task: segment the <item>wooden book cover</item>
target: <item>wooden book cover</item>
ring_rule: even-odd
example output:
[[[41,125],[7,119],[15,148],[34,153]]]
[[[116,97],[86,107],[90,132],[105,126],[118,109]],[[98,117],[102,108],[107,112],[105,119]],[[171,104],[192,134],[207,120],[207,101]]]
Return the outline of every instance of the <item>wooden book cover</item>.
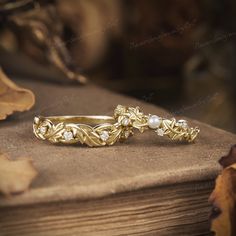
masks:
[[[70,85],[64,86],[47,83],[22,81],[23,86],[32,89],[36,96],[36,105],[33,110],[23,114],[16,115],[0,124],[0,150],[14,158],[25,157],[30,157],[39,173],[28,192],[8,198],[0,197],[0,235],[165,235],[205,235],[208,231],[208,215],[210,210],[207,199],[219,170],[218,159],[227,152],[229,148],[236,140],[236,136],[227,132],[196,121],[190,120],[191,126],[200,126],[201,132],[195,144],[186,144],[174,142],[158,136],[153,132],[138,133],[124,142],[108,147],[91,148],[80,145],[67,146],[59,145],[53,145],[35,138],[32,131],[33,119],[35,115],[112,115],[114,109],[118,104],[134,106],[140,106],[143,112],[171,118],[171,114],[160,108],[137,100],[110,92],[92,85],[81,87]]]

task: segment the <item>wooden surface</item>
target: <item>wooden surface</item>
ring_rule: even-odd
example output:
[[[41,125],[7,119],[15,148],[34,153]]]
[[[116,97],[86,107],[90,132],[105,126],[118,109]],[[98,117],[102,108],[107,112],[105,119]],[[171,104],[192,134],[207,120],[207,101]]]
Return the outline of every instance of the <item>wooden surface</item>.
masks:
[[[189,122],[193,126],[198,125],[202,131],[195,144],[185,144],[175,143],[162,137],[158,137],[154,132],[138,133],[124,143],[109,147],[91,148],[80,145],[71,146],[55,145],[36,139],[32,132],[32,123],[35,115],[76,115],[80,114],[95,115],[112,115],[114,108],[119,104],[135,106],[139,105],[146,114],[151,113],[170,118],[172,116],[162,109],[136,100],[131,98],[112,93],[91,84],[83,87],[72,85],[56,85],[52,83],[21,81],[17,84],[33,90],[36,95],[36,106],[30,112],[12,116],[7,120],[0,123],[0,151],[7,153],[14,158],[18,158],[26,156],[31,157],[39,174],[29,191],[24,194],[15,196],[9,199],[0,198],[0,206],[20,205],[65,200],[96,198],[147,187],[167,185],[186,182],[208,180],[214,179],[219,171],[218,159],[227,152],[229,148],[236,140],[236,136],[232,134],[195,121]]]

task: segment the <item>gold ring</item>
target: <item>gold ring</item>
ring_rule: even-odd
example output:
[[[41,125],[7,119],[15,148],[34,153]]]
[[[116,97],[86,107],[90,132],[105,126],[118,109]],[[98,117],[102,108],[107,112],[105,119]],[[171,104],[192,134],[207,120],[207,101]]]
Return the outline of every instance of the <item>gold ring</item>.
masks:
[[[54,116],[46,117],[38,116],[34,118],[33,131],[36,137],[43,140],[47,140],[53,143],[57,143],[72,144],[77,143],[86,144],[89,146],[99,146],[112,145],[118,141],[123,141],[133,134],[133,129],[138,129],[141,133],[148,129],[153,130],[160,136],[166,136],[172,140],[193,142],[201,130],[197,127],[193,128],[188,126],[187,121],[183,120],[176,120],[175,118],[169,119],[163,118],[153,114],[146,115],[141,111],[139,107],[130,107],[118,105],[114,112],[114,116]]]
[[[160,136],[166,136],[172,140],[193,142],[196,138],[201,130],[197,127],[192,128],[188,126],[187,120],[176,120],[175,118],[169,119],[163,118],[156,115],[148,114],[150,115],[144,115],[142,111],[141,111],[139,107],[130,107],[118,105],[114,113],[114,118],[120,123],[126,124],[132,127],[138,129],[142,134],[146,130],[153,130]]]
[[[126,132],[126,128],[117,122],[113,117],[109,116],[54,116],[46,117],[38,116],[34,118],[33,131],[36,137],[43,140],[47,140],[53,143],[60,143],[71,144],[80,142],[89,146],[98,146],[113,145],[116,141],[121,141],[127,138],[133,132]]]

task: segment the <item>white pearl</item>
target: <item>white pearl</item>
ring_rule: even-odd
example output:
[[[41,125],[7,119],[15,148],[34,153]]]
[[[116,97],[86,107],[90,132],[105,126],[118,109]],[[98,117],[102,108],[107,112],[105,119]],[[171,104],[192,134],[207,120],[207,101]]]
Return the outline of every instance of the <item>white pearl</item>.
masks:
[[[155,129],[159,127],[161,122],[160,118],[159,117],[155,115],[151,115],[148,120],[148,125],[151,129]]]

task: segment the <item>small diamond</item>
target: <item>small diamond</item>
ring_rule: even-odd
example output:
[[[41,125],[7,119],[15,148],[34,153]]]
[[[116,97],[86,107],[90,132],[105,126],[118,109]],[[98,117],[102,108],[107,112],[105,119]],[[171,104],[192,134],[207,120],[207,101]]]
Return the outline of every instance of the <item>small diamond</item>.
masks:
[[[129,129],[128,131],[127,129],[124,133],[124,137],[127,138],[129,137],[130,133]]]
[[[105,140],[106,142],[109,137],[109,135],[108,131],[102,131],[100,135],[101,140],[105,142]]]
[[[123,126],[128,126],[130,123],[130,119],[126,117],[121,121],[123,122],[121,122]]]
[[[47,131],[47,127],[45,126],[41,126],[40,129],[39,129],[41,134],[44,135]]]
[[[69,141],[73,139],[74,138],[73,135],[72,131],[65,131],[63,134],[64,139],[67,141]]]
[[[164,136],[164,134],[165,130],[164,130],[160,128],[155,131],[156,132],[158,136]]]
[[[183,128],[187,128],[188,127],[187,122],[186,120],[180,120],[176,123],[177,125],[178,126],[179,126]]]

